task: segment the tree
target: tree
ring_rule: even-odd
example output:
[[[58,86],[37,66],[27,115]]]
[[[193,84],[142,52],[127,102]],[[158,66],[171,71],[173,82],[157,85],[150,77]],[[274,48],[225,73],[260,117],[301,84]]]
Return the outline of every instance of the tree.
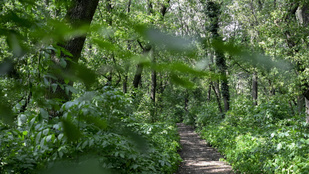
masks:
[[[72,28],[79,29],[82,27],[87,27],[88,29],[93,17],[95,12],[98,5],[99,0],[74,0],[68,10],[66,15],[65,20]],[[60,68],[62,69],[60,73],[71,73],[78,70],[75,65],[78,64],[78,61],[81,56],[81,54],[85,41],[87,32],[86,32],[81,35],[76,37],[73,37],[64,43],[56,43],[66,51],[62,51],[61,55],[67,59],[65,68]],[[58,98],[64,100],[62,101],[67,101],[71,99],[71,94],[67,92],[64,87],[58,87],[55,91],[51,90],[49,93],[49,98]],[[65,85],[66,84],[64,76],[60,74],[56,71],[58,74],[58,79],[52,81],[61,85]],[[58,67],[57,69],[62,66],[59,66],[60,61],[60,57],[54,56],[53,61]],[[67,85],[72,85],[74,81],[70,81]]]
[[[221,91],[224,103],[224,108],[225,112],[229,110],[229,89],[228,80],[226,74],[227,67],[225,58],[224,54],[221,50],[217,49],[216,51],[215,49],[216,55],[216,64],[218,68],[218,71],[221,77],[220,76],[221,84]],[[208,2],[207,3],[207,13],[211,21],[211,23],[209,27],[209,29],[212,34],[214,41],[218,41],[217,42],[222,40],[218,33],[219,27],[219,22],[220,8],[219,4],[218,4],[214,2],[210,1]]]
[[[309,24],[309,2],[302,4],[296,4],[299,5],[295,7],[291,10],[292,16],[293,14],[297,15],[299,21],[302,26],[303,27],[307,27]],[[302,92],[305,99],[306,113],[306,122],[309,123],[309,85],[308,81],[304,80],[303,79],[301,88],[303,92]],[[289,43],[290,47],[294,48],[296,46],[296,42],[289,39],[290,37],[288,32],[286,33],[287,37],[287,42]],[[299,71],[303,73],[306,70],[303,68],[303,64],[302,62],[298,62],[297,65],[298,72]],[[305,32],[304,35],[306,35],[309,33]],[[297,10],[294,9],[297,8]],[[308,44],[307,47],[308,49]]]

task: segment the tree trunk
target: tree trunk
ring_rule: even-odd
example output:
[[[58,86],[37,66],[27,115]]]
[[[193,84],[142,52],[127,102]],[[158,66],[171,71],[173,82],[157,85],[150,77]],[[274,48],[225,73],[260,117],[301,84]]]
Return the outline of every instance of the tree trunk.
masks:
[[[252,81],[252,92],[253,104],[256,105],[257,105],[258,93],[258,78],[256,70],[253,74]]]
[[[126,74],[124,78],[123,85],[123,93],[127,93],[127,89],[128,75],[127,75],[129,67],[126,65],[125,66]],[[131,0],[129,0],[127,9],[127,13],[129,14],[131,10]],[[128,41],[127,45],[127,49],[130,50],[131,50],[131,41]]]
[[[216,65],[217,65],[220,76],[221,84],[221,91],[224,103],[224,108],[225,112],[229,110],[229,99],[230,97],[229,92],[229,88],[228,81],[226,73],[227,68],[226,61],[225,57],[223,53],[220,49],[216,49]],[[215,3],[211,1],[207,3],[207,13],[211,21],[210,28],[211,29],[209,29],[213,36],[213,39],[218,41],[222,41],[221,37],[220,37],[218,32],[219,28],[219,20],[218,20],[220,13],[220,7],[218,3]]]
[[[143,65],[142,64],[138,64],[137,67],[133,82],[134,89],[135,87],[137,89],[140,83],[142,77]]]
[[[157,81],[157,72],[154,70],[152,70],[151,77],[151,97],[150,95],[152,102],[152,108],[153,106],[151,113],[152,111],[152,119],[154,123],[156,120],[156,97]],[[156,63],[156,59],[154,54],[152,54],[152,62],[155,66]]]
[[[309,123],[309,99],[305,97],[306,111],[306,123]]]
[[[157,86],[157,73],[154,69],[152,72],[152,79],[151,94],[151,99],[155,105],[156,90]],[[155,65],[155,60],[156,62],[154,55],[153,57],[153,62]]]
[[[298,113],[303,113],[305,104],[305,99],[303,95],[299,95],[298,97],[297,95],[297,101]]]
[[[213,81],[214,89],[217,95],[221,102],[222,96],[221,95],[220,86],[218,81],[215,81],[214,83]]]
[[[152,117],[155,118],[156,116],[156,99],[157,81],[157,74],[156,70],[152,70],[152,76],[151,95],[151,99],[153,103],[153,112]],[[161,18],[162,22],[164,19],[164,17],[167,11],[168,6],[166,5],[169,5],[169,0],[168,0],[167,4],[162,3],[164,4],[160,5],[162,6],[161,11],[162,16]],[[156,49],[152,49],[152,64],[155,65],[156,65],[156,55],[154,55],[154,50]],[[152,15],[153,11],[153,7],[151,1],[149,1],[149,11]]]
[[[301,8],[297,8],[299,9],[298,17],[302,25],[307,27],[309,24],[309,9],[308,2],[305,6],[304,4]],[[306,123],[309,123],[309,85],[307,81],[306,83],[305,81],[304,86],[306,86],[306,91],[304,93],[305,102],[306,110]]]
[[[184,105],[184,109],[187,115],[188,111],[188,106],[189,98],[189,94],[187,90],[185,92]]]
[[[211,101],[211,87],[212,87],[210,83],[208,90],[207,99],[207,101]]]
[[[225,111],[226,113],[229,109],[229,99],[230,101],[229,88],[228,82],[226,78],[226,77],[222,80],[221,84],[221,88],[224,104]]]
[[[127,93],[127,81],[128,77],[129,76],[125,75],[123,83],[123,93]]]
[[[221,104],[219,95],[216,91],[215,87],[211,81],[211,85],[215,94],[218,105],[218,106],[220,113],[224,113],[223,112]]]
[[[74,28],[78,28],[85,25],[89,26],[91,22],[98,4],[98,0],[74,0],[71,7],[68,10],[65,18],[68,23]],[[84,35],[72,38],[63,45],[59,44],[73,56],[70,56],[63,53],[62,52],[62,56],[70,59],[73,61],[66,61],[67,64],[65,68],[61,68],[63,73],[69,72],[72,70],[72,66],[77,63],[81,55],[81,52],[83,48],[86,37],[86,33]],[[70,100],[72,94],[65,92],[65,87],[57,87],[54,93],[53,89],[49,90],[48,98],[59,98],[64,102]],[[57,72],[55,75],[59,78],[56,80],[51,79],[52,83],[57,83],[61,85],[65,85],[66,84],[64,79],[57,69],[59,67],[59,58],[53,56],[53,59],[57,67],[53,73]],[[72,81],[67,85],[72,85],[73,83]]]
[[[295,3],[287,15],[286,20],[288,23],[290,19],[291,20],[294,20],[295,18],[296,17],[301,25],[306,26],[308,26],[309,24],[309,8],[308,3],[306,4],[301,5],[300,2],[296,1],[295,2]],[[308,82],[303,82],[302,86],[305,87],[303,93],[304,99],[305,97],[306,116],[306,122],[309,123],[309,86]],[[291,53],[292,56],[295,53],[293,52],[298,52],[298,49],[294,47],[296,47],[296,41],[292,40],[291,35],[292,34],[288,31],[285,32],[288,46],[293,50]],[[301,67],[301,62],[297,62],[297,67],[296,67],[298,71],[304,71],[305,69]],[[301,109],[301,101],[299,104],[299,112]]]

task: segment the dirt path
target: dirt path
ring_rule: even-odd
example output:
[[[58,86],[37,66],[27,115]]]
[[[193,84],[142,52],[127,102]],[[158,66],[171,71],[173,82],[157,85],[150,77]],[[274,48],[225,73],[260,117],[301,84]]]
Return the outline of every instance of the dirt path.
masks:
[[[180,141],[182,148],[180,152],[181,158],[182,156],[183,161],[180,166],[178,172],[175,174],[233,174],[231,166],[228,165],[224,162],[218,160],[223,157],[214,149],[210,147],[207,143],[198,136],[190,126],[187,126],[182,123],[178,123],[177,125],[179,129],[179,133],[181,138]]]

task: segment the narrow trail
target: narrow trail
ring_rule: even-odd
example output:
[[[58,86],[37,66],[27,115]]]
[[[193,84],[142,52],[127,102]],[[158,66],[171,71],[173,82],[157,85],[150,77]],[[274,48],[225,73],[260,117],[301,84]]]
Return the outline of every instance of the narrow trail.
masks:
[[[193,128],[182,123],[178,123],[177,125],[179,129],[180,138],[180,142],[182,147],[180,154],[183,160],[176,174],[233,174],[231,166],[228,165],[224,162],[218,160],[222,157],[219,152],[209,146],[205,141],[200,138]]]

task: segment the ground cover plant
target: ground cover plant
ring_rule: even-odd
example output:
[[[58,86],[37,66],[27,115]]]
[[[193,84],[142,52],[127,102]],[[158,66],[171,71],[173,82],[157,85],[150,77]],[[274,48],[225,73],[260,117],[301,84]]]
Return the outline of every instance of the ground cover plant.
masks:
[[[99,91],[86,93],[75,100],[64,103],[62,107],[63,113],[61,120],[50,120],[43,109],[18,115],[19,124],[15,128],[3,127],[1,137],[1,169],[2,173],[34,173],[49,170],[55,173],[60,171],[52,168],[60,168],[66,166],[58,164],[59,160],[69,166],[75,163],[70,164],[72,160],[77,162],[75,165],[90,162],[95,159],[98,160],[96,168],[103,168],[95,172],[106,171],[121,173],[171,173],[177,168],[180,158],[177,152],[179,147],[177,131],[174,124],[170,123],[146,123],[138,119],[130,110],[132,106],[132,101],[121,92],[107,87]]]
[[[279,101],[271,101],[261,104],[257,107],[245,104],[232,106],[231,110],[227,112],[224,120],[217,122],[213,115],[207,115],[200,116],[211,118],[207,121],[214,120],[213,124],[206,123],[203,127],[199,127],[201,135],[213,146],[218,148],[219,151],[225,155],[225,160],[231,164],[235,170],[241,173],[307,173],[309,168],[308,163],[308,126],[302,116],[290,118],[288,109],[284,109],[284,104],[281,99],[279,106]]]

